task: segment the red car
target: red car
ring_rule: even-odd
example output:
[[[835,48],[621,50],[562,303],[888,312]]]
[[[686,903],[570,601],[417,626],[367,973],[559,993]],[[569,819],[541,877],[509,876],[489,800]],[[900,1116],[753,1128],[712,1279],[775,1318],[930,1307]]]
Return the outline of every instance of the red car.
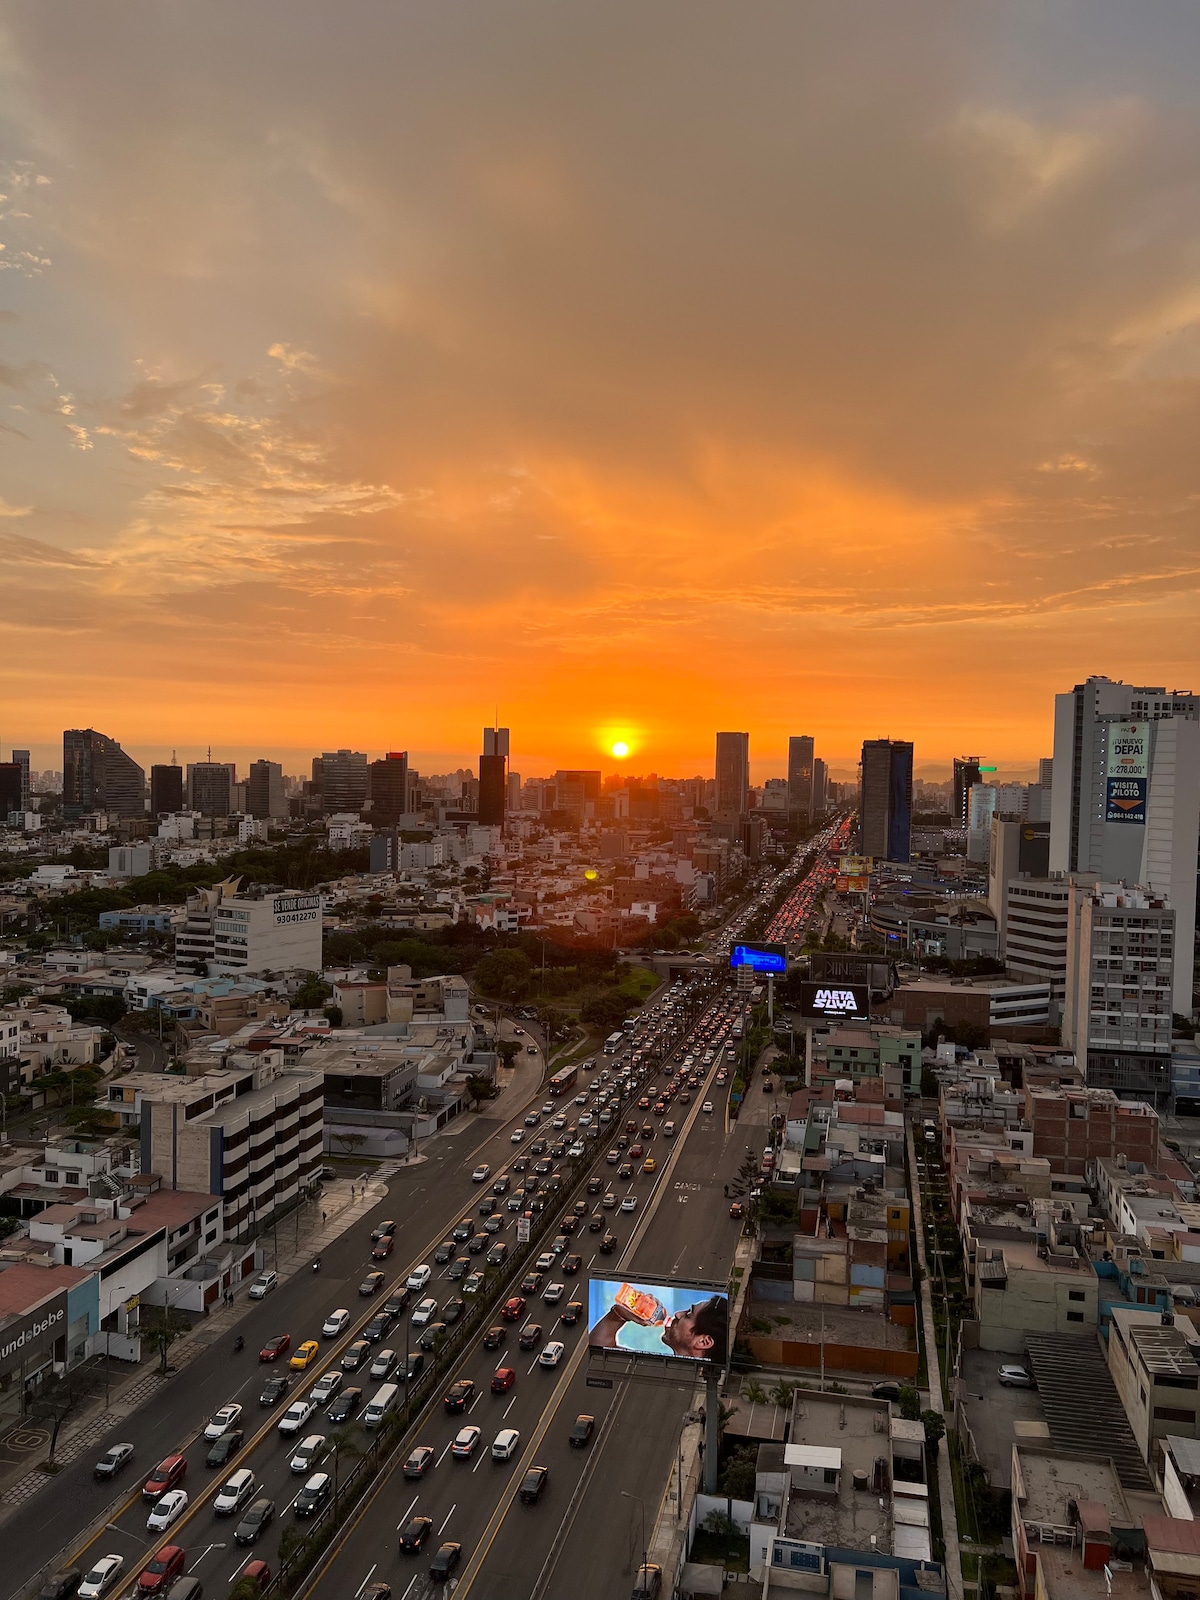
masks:
[[[644,1153],[644,1146],[640,1143],[635,1143],[629,1147],[629,1155],[632,1160],[640,1159]]]
[[[728,1214],[732,1218],[739,1219],[744,1217],[745,1213],[745,1208],[743,1202],[734,1200],[730,1205]]]
[[[490,1385],[492,1393],[501,1394],[512,1388],[516,1380],[516,1371],[510,1367],[499,1367],[494,1374]]]
[[[377,1261],[385,1259],[390,1255],[394,1245],[394,1237],[386,1236],[376,1243],[371,1252],[371,1258]]]
[[[290,1335],[282,1334],[271,1340],[260,1350],[259,1358],[260,1362],[274,1362],[290,1348]]]
[[[239,1576],[238,1581],[245,1579],[255,1582],[258,1586],[260,1593],[267,1588],[271,1581],[272,1574],[268,1564],[264,1560],[257,1559],[247,1562]]]
[[[524,1315],[527,1303],[525,1298],[521,1296],[515,1296],[507,1300],[501,1309],[500,1315],[504,1321],[517,1321]]]
[[[185,1570],[186,1552],[181,1546],[165,1545],[155,1554],[139,1575],[137,1590],[139,1594],[164,1593]]]
[[[156,1500],[180,1483],[187,1471],[187,1458],[182,1455],[170,1455],[162,1460],[147,1478],[142,1491],[144,1499],[148,1501]]]

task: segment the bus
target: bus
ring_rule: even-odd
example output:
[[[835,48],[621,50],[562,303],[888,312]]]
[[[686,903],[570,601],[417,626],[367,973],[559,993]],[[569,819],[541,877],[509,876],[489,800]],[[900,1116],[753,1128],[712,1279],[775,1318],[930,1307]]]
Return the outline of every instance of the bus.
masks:
[[[549,1081],[549,1092],[551,1096],[559,1097],[569,1092],[575,1088],[578,1074],[578,1065],[571,1065],[560,1069]]]
[[[625,1036],[623,1032],[616,1032],[609,1036],[604,1045],[604,1054],[614,1054],[618,1052],[625,1041]]]
[[[622,1025],[623,1031],[626,1035],[635,1033],[639,1025],[640,1018],[636,1016],[625,1019]]]

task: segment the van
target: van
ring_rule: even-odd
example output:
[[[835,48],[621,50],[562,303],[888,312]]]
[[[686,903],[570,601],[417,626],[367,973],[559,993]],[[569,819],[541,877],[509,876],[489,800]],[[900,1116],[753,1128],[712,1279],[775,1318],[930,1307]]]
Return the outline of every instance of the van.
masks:
[[[400,1392],[400,1386],[394,1383],[388,1383],[381,1386],[364,1412],[362,1421],[365,1428],[371,1429],[379,1426],[385,1417],[396,1405]]]

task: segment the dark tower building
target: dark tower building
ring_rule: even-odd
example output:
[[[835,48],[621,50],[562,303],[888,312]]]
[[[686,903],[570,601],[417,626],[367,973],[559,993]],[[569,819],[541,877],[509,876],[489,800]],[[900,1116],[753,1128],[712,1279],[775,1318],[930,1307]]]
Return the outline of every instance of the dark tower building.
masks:
[[[122,817],[140,818],[145,816],[145,771],[122,750],[118,742],[92,729],[63,731],[63,814],[66,819],[75,820],[88,812],[103,811]]]
[[[883,739],[863,742],[860,796],[860,831],[863,854],[896,862],[908,862],[911,857],[911,834],[913,747],[911,742]]]
[[[154,764],[150,769],[150,810],[152,816],[182,811],[184,807],[184,776],[182,767],[172,764]]]
[[[370,802],[369,818],[374,825],[393,826],[408,809],[409,770],[407,752],[389,752],[380,759],[370,763],[369,774]]]

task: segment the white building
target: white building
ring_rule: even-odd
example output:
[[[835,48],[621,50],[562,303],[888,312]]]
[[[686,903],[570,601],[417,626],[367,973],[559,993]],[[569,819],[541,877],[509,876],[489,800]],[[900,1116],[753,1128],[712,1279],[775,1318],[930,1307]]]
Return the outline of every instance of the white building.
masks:
[[[180,968],[212,976],[294,970],[319,972],[322,967],[322,904],[320,895],[300,892],[237,893],[238,880],[232,879],[188,897],[186,922],[176,935],[176,963]]]
[[[1066,878],[1009,880],[1004,887],[1004,957],[1007,970],[1013,977],[1049,981],[1054,997],[1061,1001],[1066,989],[1068,928],[1070,901],[1070,889]]]

